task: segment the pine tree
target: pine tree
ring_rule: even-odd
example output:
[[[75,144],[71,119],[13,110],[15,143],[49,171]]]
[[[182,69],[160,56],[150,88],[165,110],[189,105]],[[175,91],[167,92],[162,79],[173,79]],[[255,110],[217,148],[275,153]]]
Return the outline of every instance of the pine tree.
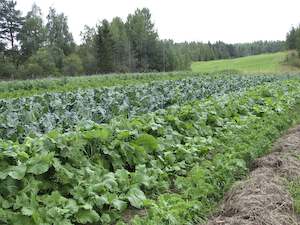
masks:
[[[17,36],[20,31],[22,25],[23,19],[21,15],[21,11],[15,9],[16,3],[17,5],[16,1],[11,1],[1,0],[0,5],[0,35],[1,41],[5,46],[10,45],[7,49],[10,49],[11,55],[14,61],[16,57],[16,53],[18,49],[16,45],[15,44],[17,37]]]

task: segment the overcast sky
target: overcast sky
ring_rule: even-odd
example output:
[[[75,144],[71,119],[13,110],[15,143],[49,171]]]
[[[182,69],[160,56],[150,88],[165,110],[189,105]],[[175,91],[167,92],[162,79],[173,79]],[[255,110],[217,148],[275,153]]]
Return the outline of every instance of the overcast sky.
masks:
[[[16,0],[17,4],[16,8],[21,10],[25,16],[35,2],[42,10],[45,17],[49,11],[49,7],[53,6],[58,14],[63,13],[68,17],[68,22],[69,28],[73,35],[74,39],[77,44],[81,43],[80,31],[83,31],[85,24],[94,27],[98,22],[107,19],[110,23],[114,17],[121,17],[125,23],[128,14],[133,14],[137,7],[141,9],[145,7],[149,9],[160,39],[172,39],[177,43],[186,41],[191,42],[193,41],[206,43],[209,41],[213,43],[219,40],[229,44],[252,42],[260,40],[285,40],[286,34],[292,26],[298,27],[300,20],[300,13],[299,15],[300,4],[300,0],[287,0],[283,1],[267,0],[191,0],[126,0],[85,0],[81,1],[71,0]]]

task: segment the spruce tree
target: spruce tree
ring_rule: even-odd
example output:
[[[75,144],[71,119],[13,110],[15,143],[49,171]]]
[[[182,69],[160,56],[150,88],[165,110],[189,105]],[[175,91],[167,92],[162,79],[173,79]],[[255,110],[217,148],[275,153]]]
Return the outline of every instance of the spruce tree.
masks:
[[[97,53],[97,57],[99,72],[102,74],[106,74],[114,71],[114,50],[113,52],[114,40],[112,39],[112,35],[110,32],[110,25],[109,23],[105,18],[98,27],[98,29],[95,40],[95,44]]]

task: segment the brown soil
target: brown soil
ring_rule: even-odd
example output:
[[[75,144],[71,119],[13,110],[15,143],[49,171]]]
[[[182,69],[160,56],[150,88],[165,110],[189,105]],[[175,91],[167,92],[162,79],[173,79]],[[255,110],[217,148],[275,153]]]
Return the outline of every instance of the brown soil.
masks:
[[[250,163],[250,171],[247,179],[237,182],[233,186],[227,193],[218,211],[214,214],[214,218],[204,224],[211,225],[240,225],[238,224],[255,225],[300,224],[300,216],[295,216],[294,204],[286,182],[287,180],[291,181],[295,180],[299,181],[300,177],[300,124],[290,130],[287,134],[277,141],[274,145],[272,153],[264,157],[255,159]]]
[[[144,210],[138,209],[131,206],[127,208],[126,208],[122,214],[122,218],[117,221],[115,221],[117,222],[113,224],[115,224],[120,221],[131,224],[133,223],[130,223],[130,220],[133,219],[137,214],[140,218],[141,217],[147,216],[147,212]]]

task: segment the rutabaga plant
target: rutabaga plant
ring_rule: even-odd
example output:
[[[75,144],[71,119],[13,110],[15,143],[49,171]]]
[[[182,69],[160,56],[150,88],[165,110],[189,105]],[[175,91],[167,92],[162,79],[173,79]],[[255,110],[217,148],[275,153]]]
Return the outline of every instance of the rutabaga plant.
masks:
[[[208,211],[212,209],[236,178],[242,176],[247,172],[246,164],[251,158],[266,153],[272,141],[293,121],[287,113],[293,106],[299,96],[299,84],[292,81],[276,83],[263,87],[253,88],[241,93],[233,93],[200,101],[191,101],[186,105],[172,106],[167,109],[128,118],[119,117],[113,119],[107,124],[98,124],[92,121],[81,121],[75,130],[68,132],[53,131],[39,137],[25,137],[22,144],[8,140],[0,140],[0,215],[5,224],[14,223],[19,220],[29,224],[79,224],[96,223],[107,224],[114,223],[129,205],[139,208],[148,207],[148,217],[134,219],[135,223],[164,224],[176,223],[181,224],[193,223],[205,218]],[[181,195],[171,194],[180,191]],[[158,201],[150,200],[151,196]]]
[[[257,85],[268,85],[279,80],[282,81],[290,79],[296,79],[296,76],[286,75],[252,76],[235,76],[225,76],[200,78],[198,77],[172,81],[154,82],[139,85],[117,86],[109,88],[103,86],[101,89],[79,90],[72,92],[48,93],[38,96],[13,99],[9,101],[0,100],[0,138],[3,138],[21,142],[25,136],[40,136],[55,130],[59,130],[63,132],[71,131],[81,120],[91,120],[98,123],[107,123],[112,118],[119,116],[130,117],[128,116],[140,115],[160,109],[166,109],[172,105],[184,104],[189,101],[194,100],[199,100],[215,96],[221,96],[233,92],[239,92]]]

